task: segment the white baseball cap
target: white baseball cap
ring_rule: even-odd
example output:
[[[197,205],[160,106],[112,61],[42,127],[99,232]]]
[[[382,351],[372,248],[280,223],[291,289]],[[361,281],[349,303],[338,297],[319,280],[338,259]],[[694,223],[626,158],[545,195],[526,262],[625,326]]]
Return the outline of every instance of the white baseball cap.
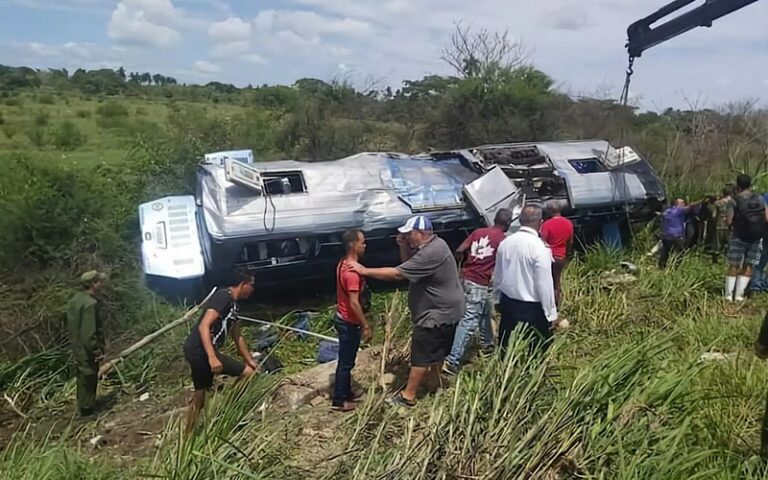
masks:
[[[427,217],[419,215],[420,216],[414,216],[408,219],[403,226],[399,227],[398,230],[401,233],[408,233],[413,230],[432,231],[433,227],[431,221]]]

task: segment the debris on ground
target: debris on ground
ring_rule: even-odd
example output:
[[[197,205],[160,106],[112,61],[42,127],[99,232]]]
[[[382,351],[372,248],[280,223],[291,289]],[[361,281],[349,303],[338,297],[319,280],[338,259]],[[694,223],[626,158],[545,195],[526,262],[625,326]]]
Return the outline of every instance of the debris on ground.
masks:
[[[700,355],[699,362],[721,361],[725,361],[729,359],[735,355],[733,353],[711,352],[705,352]]]

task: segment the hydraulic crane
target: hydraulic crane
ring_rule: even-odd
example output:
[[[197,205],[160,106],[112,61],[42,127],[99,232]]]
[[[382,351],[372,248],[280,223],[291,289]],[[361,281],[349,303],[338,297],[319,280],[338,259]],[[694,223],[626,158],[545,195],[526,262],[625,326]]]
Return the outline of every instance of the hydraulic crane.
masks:
[[[629,55],[629,65],[621,101],[626,104],[634,59],[641,56],[644,51],[654,46],[673,38],[697,27],[711,27],[713,21],[760,0],[706,0],[703,4],[657,26],[652,25],[679,10],[695,2],[697,0],[675,0],[661,8],[652,14],[629,25],[627,32],[627,41],[626,45]]]

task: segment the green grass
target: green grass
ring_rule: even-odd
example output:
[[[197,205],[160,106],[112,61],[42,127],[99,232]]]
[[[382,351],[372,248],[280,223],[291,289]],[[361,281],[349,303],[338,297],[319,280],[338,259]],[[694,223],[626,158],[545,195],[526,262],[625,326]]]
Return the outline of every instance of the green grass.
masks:
[[[11,106],[0,100],[0,111],[3,121],[0,125],[0,152],[24,151],[31,159],[47,161],[87,169],[103,163],[118,163],[126,160],[137,133],[155,128],[165,128],[168,116],[173,110],[192,106],[202,108],[208,113],[224,117],[235,115],[243,112],[244,108],[226,103],[214,104],[150,99],[118,97],[101,99],[65,93],[54,96],[55,104],[44,103],[45,95],[22,94],[10,100]],[[40,126],[49,142],[54,129],[66,120],[71,121],[85,137],[85,144],[71,151],[59,150],[49,143],[41,147],[30,141],[28,134],[34,127],[37,117],[46,117],[45,125]],[[112,129],[101,124],[98,108],[111,103],[124,107],[129,114]],[[6,132],[14,132],[10,138]]]
[[[16,478],[55,478],[51,472],[76,472],[84,478],[134,478],[148,472],[166,478],[472,478],[757,479],[768,473],[758,454],[760,425],[768,382],[768,366],[750,351],[768,301],[760,296],[741,309],[724,303],[718,298],[723,267],[698,254],[688,255],[677,268],[659,272],[648,257],[638,254],[631,259],[641,268],[636,282],[626,287],[604,288],[600,273],[611,266],[598,250],[568,266],[565,279],[566,314],[573,328],[559,334],[548,359],[530,358],[522,340],[516,343],[507,359],[479,360],[460,374],[454,385],[440,393],[422,398],[415,410],[399,411],[385,405],[373,388],[361,409],[329,434],[328,452],[346,452],[321,464],[306,465],[292,454],[306,441],[290,433],[294,416],[278,416],[258,409],[274,387],[274,381],[264,377],[243,390],[229,389],[213,398],[198,436],[191,442],[182,441],[177,421],[169,422],[156,455],[129,460],[129,470],[116,471],[116,463],[103,455],[81,452],[76,432],[42,440],[31,433],[20,433],[0,456],[0,471],[13,471]],[[168,364],[181,361],[178,345],[186,332],[176,332],[123,369],[123,382],[147,382],[149,390],[181,388],[179,381],[167,382],[163,376]],[[286,338],[277,350],[292,372],[300,367],[298,360],[315,352],[312,343]],[[72,389],[41,405],[50,408],[72,401]],[[391,293],[375,299],[375,315],[381,319]],[[712,351],[727,353],[726,360],[701,362],[701,354]],[[314,325],[321,330],[328,328],[322,317]]]

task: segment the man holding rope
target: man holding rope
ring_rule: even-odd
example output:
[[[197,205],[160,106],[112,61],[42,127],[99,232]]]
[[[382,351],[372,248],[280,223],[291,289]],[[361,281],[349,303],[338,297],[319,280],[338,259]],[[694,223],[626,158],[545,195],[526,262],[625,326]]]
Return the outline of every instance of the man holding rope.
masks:
[[[238,272],[235,284],[229,288],[216,291],[201,309],[203,313],[196,327],[192,329],[184,344],[185,357],[191,368],[191,373],[194,385],[194,393],[188,413],[186,432],[191,433],[197,421],[200,412],[204,405],[207,391],[212,387],[214,374],[222,374],[238,377],[238,381],[252,376],[258,368],[241,333],[240,327],[237,323],[238,301],[247,299],[254,291],[254,277]],[[244,363],[222,354],[218,351],[223,345],[228,333],[232,338]]]

